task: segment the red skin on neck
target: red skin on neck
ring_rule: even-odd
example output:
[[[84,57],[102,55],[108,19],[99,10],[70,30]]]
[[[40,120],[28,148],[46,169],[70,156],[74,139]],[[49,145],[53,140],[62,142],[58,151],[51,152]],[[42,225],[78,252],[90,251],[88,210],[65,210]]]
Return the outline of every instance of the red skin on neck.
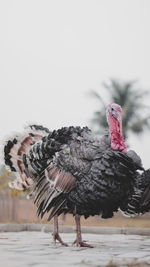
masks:
[[[111,147],[112,149],[121,151],[122,153],[126,153],[126,150],[127,148],[124,142],[124,138],[122,134],[122,126],[120,122],[115,118],[114,118],[112,114],[110,112],[109,117],[109,126],[111,138]]]

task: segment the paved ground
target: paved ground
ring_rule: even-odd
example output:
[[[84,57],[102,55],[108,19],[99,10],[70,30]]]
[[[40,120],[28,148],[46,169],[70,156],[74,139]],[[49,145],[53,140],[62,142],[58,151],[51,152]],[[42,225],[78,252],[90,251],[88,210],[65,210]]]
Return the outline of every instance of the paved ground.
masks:
[[[65,233],[61,235],[63,239],[69,243],[69,247],[63,247],[58,244],[55,246],[52,241],[51,235],[49,233],[41,232],[10,232],[6,233],[0,233],[0,266],[5,267],[29,267],[27,266],[46,267],[48,266],[53,267],[58,266],[62,267],[69,266],[81,267],[88,266],[116,266],[116,264],[119,266],[137,266],[141,267],[150,266],[150,236],[130,235],[123,235],[117,234],[112,235],[88,234],[83,235],[84,239],[95,246],[93,249],[72,247],[72,242],[75,238],[75,234],[71,233]]]

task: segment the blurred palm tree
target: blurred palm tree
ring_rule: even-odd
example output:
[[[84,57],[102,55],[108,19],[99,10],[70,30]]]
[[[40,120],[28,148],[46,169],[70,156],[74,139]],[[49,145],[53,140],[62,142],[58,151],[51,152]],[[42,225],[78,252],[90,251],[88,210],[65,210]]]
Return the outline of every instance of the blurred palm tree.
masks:
[[[103,83],[103,85],[108,94],[109,103],[114,102],[121,105],[123,112],[123,134],[127,139],[130,131],[135,134],[141,134],[146,128],[150,128],[150,108],[145,105],[143,101],[144,99],[149,93],[148,91],[144,91],[140,89],[135,86],[136,81],[124,82],[119,81],[121,80],[112,79],[111,78],[110,83]],[[102,95],[94,90],[90,94],[98,100],[100,105],[99,110],[95,111],[93,117],[92,122],[93,126],[96,126],[97,130],[96,132],[100,134],[104,134],[104,130],[108,128],[106,117],[106,108],[107,104]]]

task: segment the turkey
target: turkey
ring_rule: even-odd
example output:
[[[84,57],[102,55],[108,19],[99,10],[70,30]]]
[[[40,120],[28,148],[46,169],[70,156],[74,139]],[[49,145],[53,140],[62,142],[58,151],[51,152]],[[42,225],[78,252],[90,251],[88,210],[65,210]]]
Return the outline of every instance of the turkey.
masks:
[[[109,133],[100,138],[94,135],[88,127],[65,127],[58,130],[51,131],[41,126],[31,125],[23,134],[19,134],[6,141],[4,147],[4,156],[5,164],[10,167],[12,171],[18,172],[19,175],[16,181],[9,186],[14,187],[18,187],[22,189],[33,186],[32,194],[34,195],[34,202],[37,207],[37,212],[39,216],[43,217],[45,213],[49,214],[48,221],[54,217],[54,222],[53,241],[57,240],[63,245],[68,245],[62,241],[59,234],[58,227],[58,216],[63,213],[72,213],[75,217],[77,235],[74,243],[78,246],[93,247],[82,240],[80,224],[80,216],[87,218],[90,216],[99,215],[103,218],[111,218],[114,212],[116,212],[120,209],[124,214],[131,216],[131,215],[143,213],[150,210],[150,170],[144,170],[139,156],[133,150],[127,151],[122,132],[122,109],[118,104],[112,103],[107,106],[107,117],[109,128]]]

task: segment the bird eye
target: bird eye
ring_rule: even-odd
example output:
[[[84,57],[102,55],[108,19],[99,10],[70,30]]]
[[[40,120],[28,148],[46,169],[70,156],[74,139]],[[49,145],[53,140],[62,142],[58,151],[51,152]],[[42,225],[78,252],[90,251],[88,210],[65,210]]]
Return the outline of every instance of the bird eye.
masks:
[[[111,110],[114,111],[114,109],[115,108],[111,107]]]

